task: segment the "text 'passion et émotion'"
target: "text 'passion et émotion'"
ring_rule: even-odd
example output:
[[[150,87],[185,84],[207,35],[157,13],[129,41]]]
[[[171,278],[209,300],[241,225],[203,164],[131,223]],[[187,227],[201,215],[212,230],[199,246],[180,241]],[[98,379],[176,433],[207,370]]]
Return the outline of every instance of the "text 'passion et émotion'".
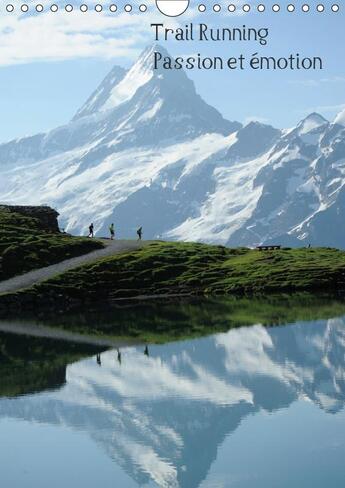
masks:
[[[323,70],[323,60],[319,57],[304,57],[297,53],[281,57],[267,56],[262,56],[255,52],[251,56],[247,57],[243,54],[226,58],[219,56],[204,56],[200,53],[189,56],[181,56],[173,57],[165,53],[156,50],[153,54],[154,58],[153,62],[155,70],[160,69],[172,70],[173,69],[187,69],[220,70],[224,69],[235,70],[243,70],[247,68],[254,70]],[[152,23],[151,26],[154,30],[155,42],[172,40],[181,41],[241,41],[257,42],[262,46],[266,46],[268,40],[269,32],[268,28],[261,28],[257,29],[243,25],[239,27],[230,28],[226,27],[220,28],[210,27],[206,24],[202,23],[198,24],[188,23],[184,27],[170,28],[164,27],[164,24],[158,23]]]

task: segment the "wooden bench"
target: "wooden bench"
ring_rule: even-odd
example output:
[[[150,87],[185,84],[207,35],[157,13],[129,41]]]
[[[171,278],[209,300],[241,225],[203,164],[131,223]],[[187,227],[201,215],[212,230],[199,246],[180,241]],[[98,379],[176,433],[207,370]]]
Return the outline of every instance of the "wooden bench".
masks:
[[[281,245],[259,245],[261,246],[256,246],[256,250],[257,248],[260,252],[261,251],[277,250],[281,249]]]

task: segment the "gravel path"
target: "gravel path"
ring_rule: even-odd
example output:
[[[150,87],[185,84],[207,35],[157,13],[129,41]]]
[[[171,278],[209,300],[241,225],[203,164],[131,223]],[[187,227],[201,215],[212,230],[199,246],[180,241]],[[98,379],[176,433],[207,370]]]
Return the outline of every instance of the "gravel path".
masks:
[[[136,339],[124,339],[118,338],[114,339],[71,332],[61,329],[43,326],[37,324],[33,321],[8,320],[0,320],[0,331],[13,334],[30,336],[35,337],[47,338],[97,346],[106,347],[117,348],[138,345],[142,343]]]
[[[84,255],[66,260],[59,263],[35,270],[13,278],[0,282],[0,294],[17,291],[31,286],[40,283],[61,273],[72,269],[84,264],[90,263],[101,258],[118,254],[125,251],[138,249],[143,246],[142,242],[126,240],[115,240],[113,241],[104,239],[105,248],[88,253]]]

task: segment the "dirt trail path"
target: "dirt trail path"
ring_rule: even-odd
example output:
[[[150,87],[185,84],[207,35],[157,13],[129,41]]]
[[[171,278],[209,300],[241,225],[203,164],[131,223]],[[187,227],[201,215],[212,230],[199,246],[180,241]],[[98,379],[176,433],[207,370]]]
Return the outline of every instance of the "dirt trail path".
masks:
[[[67,330],[39,325],[33,321],[9,320],[0,320],[0,331],[13,334],[52,339],[97,346],[108,348],[117,348],[139,345],[142,343],[137,339],[105,338],[101,336],[95,336],[67,331]]]
[[[65,260],[59,263],[35,270],[29,272],[0,282],[0,294],[3,293],[14,292],[31,286],[40,283],[61,273],[72,269],[84,264],[92,263],[98,259],[118,254],[122,252],[138,249],[144,244],[142,242],[126,240],[115,240],[113,241],[104,239],[105,248],[88,253],[80,256]]]

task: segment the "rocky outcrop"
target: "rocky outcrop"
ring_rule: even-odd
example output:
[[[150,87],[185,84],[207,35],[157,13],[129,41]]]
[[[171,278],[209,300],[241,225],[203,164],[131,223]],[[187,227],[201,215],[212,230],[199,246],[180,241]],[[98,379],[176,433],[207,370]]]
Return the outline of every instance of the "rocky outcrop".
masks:
[[[0,205],[0,210],[3,210],[16,213],[37,219],[41,223],[42,229],[51,232],[59,232],[58,219],[59,213],[54,209],[48,206],[18,206],[4,205]]]

